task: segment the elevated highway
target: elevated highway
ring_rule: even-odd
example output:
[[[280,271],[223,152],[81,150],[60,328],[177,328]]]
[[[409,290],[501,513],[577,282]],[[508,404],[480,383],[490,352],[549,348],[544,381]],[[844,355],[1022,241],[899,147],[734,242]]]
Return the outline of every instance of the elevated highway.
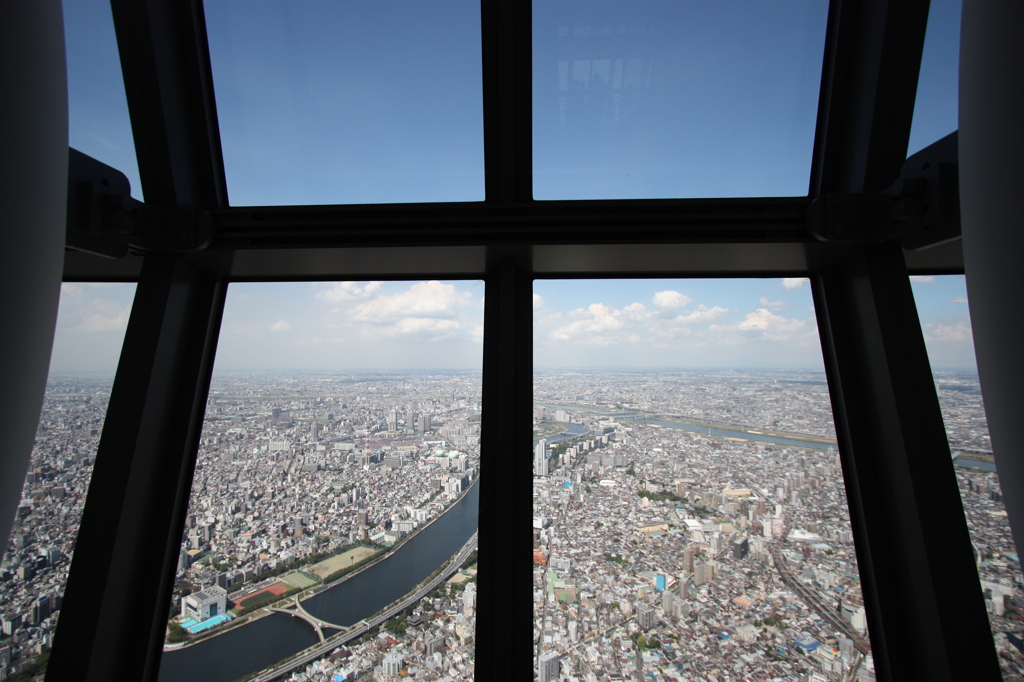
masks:
[[[349,628],[345,628],[318,620],[303,610],[305,618],[296,611],[291,609],[272,610],[282,611],[288,615],[301,617],[315,627],[314,620],[324,627],[331,627],[340,629],[344,632],[328,640],[323,637],[322,627],[317,631],[321,638],[321,643],[274,668],[267,670],[252,678],[250,682],[270,682],[305,666],[336,648],[358,638],[392,618],[417,602],[443,582],[455,574],[461,565],[477,547],[478,535],[475,531],[462,549],[449,560],[438,574],[405,597],[371,618],[360,621]]]

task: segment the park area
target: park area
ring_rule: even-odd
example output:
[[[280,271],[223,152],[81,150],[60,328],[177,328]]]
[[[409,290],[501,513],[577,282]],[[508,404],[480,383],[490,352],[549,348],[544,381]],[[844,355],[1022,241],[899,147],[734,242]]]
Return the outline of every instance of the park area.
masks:
[[[375,550],[371,548],[363,546],[359,546],[338,555],[331,557],[312,566],[309,570],[323,580],[332,574],[342,569],[347,568],[374,555]]]

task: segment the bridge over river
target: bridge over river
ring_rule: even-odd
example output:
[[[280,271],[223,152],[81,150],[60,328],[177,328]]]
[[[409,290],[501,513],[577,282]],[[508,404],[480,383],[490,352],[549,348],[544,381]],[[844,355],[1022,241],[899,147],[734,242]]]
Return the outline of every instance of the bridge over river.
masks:
[[[299,600],[298,594],[293,597],[293,606],[281,608],[273,607],[267,609],[272,612],[284,614],[299,618],[310,624],[315,630],[321,643],[325,642],[326,638],[323,632],[323,628],[329,628],[344,631],[348,628],[344,626],[338,625],[316,618],[307,612]]]
[[[399,601],[391,605],[376,615],[361,621],[348,628],[327,623],[308,614],[297,601],[295,605],[298,610],[288,609],[269,609],[276,612],[298,617],[308,622],[316,628],[321,640],[319,644],[303,652],[291,659],[267,670],[252,678],[252,682],[271,682],[297,669],[305,666],[328,653],[333,649],[361,636],[390,619],[418,601],[459,570],[462,564],[477,547],[478,533],[475,531],[464,546],[444,566],[439,573]],[[345,631],[342,635],[333,637],[329,642],[323,637],[322,627],[330,627]]]

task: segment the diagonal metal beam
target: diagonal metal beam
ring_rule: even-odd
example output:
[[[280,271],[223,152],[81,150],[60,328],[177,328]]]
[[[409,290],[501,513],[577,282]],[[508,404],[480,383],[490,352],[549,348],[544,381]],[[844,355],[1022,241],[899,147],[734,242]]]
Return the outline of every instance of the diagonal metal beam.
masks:
[[[947,439],[907,271],[899,247],[889,244],[867,248],[813,279],[815,304],[837,431],[876,668],[880,680],[920,680],[928,682],[1001,679]]]
[[[875,192],[886,188],[897,178],[907,152],[930,0],[831,0],[810,189],[811,197],[828,192]]]
[[[190,205],[206,208],[227,206],[227,195],[202,0],[111,0],[112,9],[140,173],[148,203],[160,205]]]
[[[138,286],[111,395],[71,567],[47,675],[49,681],[156,680],[187,507],[226,288],[222,281],[172,256],[147,256]]]

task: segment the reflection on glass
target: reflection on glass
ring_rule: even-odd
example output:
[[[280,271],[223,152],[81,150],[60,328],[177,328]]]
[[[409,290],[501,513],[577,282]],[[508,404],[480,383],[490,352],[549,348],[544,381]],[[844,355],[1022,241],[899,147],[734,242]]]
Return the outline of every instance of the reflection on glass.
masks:
[[[958,129],[958,85],[961,0],[931,0],[909,144],[907,157]]]
[[[541,681],[561,674],[583,678],[746,679],[782,679],[816,672],[832,680],[873,669],[866,617],[828,394],[808,288],[802,279],[734,280],[535,282],[535,409],[534,552],[536,663]]]
[[[484,199],[480,15],[479,1],[459,0],[439,4],[400,0],[361,3],[206,0],[205,7],[227,182],[232,205],[268,205],[473,201]]]
[[[69,142],[70,146],[124,173],[130,181],[132,197],[144,199],[137,163],[118,50],[109,0],[63,0],[67,58],[69,106]]]
[[[1012,537],[990,441],[974,353],[972,332],[968,313],[966,284],[963,276],[923,276],[912,278],[915,297],[924,333],[963,504],[994,640],[1005,680],[1024,674],[1024,643],[1018,633],[1024,628],[1024,595],[1019,557]]]
[[[348,679],[421,670],[422,674],[472,679],[475,621],[481,358],[482,284],[477,282],[347,282],[324,284],[234,284],[230,287],[182,545],[166,643],[183,648],[163,654],[160,681],[192,680],[200,669],[206,682],[226,682],[267,669]]]
[[[533,107],[534,196],[538,199],[610,199],[744,196],[792,196],[807,195],[824,43],[827,3],[802,0],[795,2],[733,1],[729,2],[593,1],[533,2]]]
[[[44,671],[53,634],[60,612],[67,575],[85,502],[115,370],[135,286],[128,284],[63,284],[55,342],[40,421],[19,508],[0,570],[0,680],[15,670],[33,674]]]

